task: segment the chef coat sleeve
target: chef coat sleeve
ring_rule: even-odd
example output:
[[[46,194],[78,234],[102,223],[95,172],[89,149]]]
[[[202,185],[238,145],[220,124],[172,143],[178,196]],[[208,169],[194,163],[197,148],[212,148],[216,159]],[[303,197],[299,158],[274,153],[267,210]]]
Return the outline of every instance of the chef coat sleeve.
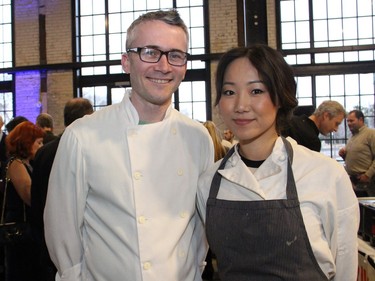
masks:
[[[333,280],[337,281],[348,280],[357,280],[358,260],[358,242],[357,233],[359,225],[359,206],[358,201],[354,193],[348,176],[343,172],[342,176],[338,182],[337,189],[337,204],[338,208],[337,223],[337,244],[336,267],[336,274]]]
[[[86,197],[87,191],[85,187],[85,164],[81,152],[81,147],[73,132],[67,128],[62,137],[57,152],[51,172],[48,189],[47,199],[44,213],[45,231],[46,242],[51,258],[58,270],[56,280],[64,280],[75,281],[81,280],[81,265],[83,252],[81,228],[83,219],[84,201]]]

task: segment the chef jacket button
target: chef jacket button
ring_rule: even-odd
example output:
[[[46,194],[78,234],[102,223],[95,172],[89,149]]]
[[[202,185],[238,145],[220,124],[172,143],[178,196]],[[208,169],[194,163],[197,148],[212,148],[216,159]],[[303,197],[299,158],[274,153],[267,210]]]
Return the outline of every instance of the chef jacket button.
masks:
[[[181,250],[180,252],[179,250],[178,256],[183,258],[184,257],[186,256],[185,251]]]
[[[181,218],[186,218],[187,216],[187,212],[181,212],[180,215]]]
[[[151,263],[149,262],[145,262],[143,265],[143,269],[145,270],[149,270],[151,267]]]
[[[279,158],[280,161],[285,161],[286,160],[286,156],[285,155],[281,155]]]
[[[128,132],[128,136],[135,136],[137,133],[138,132],[134,129],[130,129]]]
[[[142,176],[142,173],[140,172],[136,172],[134,173],[134,177],[136,180],[140,180]]]
[[[178,169],[177,174],[180,176],[184,175],[183,174],[183,169]]]
[[[146,222],[146,218],[144,216],[140,216],[138,217],[138,221],[140,224],[144,224]]]

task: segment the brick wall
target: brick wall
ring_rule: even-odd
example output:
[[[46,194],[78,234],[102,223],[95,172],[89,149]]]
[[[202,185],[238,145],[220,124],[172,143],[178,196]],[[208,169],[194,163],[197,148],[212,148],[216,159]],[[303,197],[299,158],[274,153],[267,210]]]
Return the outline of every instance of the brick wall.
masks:
[[[40,64],[39,25],[39,14],[45,15],[46,29],[46,52],[48,64],[65,63],[72,62],[71,13],[71,1],[53,0],[43,1],[31,0],[27,1],[15,0],[15,39],[15,66],[31,66]],[[35,122],[37,115],[42,112],[47,112],[53,116],[55,125],[55,133],[60,133],[64,129],[63,120],[63,108],[67,100],[73,97],[73,76],[71,70],[63,71],[64,70],[53,71],[49,70],[46,74],[47,82],[47,87],[46,92],[42,92],[41,87],[41,78],[43,75],[37,71],[28,71],[17,73],[15,78],[16,82],[15,97],[16,97],[15,110],[15,115],[23,115],[33,122]]]

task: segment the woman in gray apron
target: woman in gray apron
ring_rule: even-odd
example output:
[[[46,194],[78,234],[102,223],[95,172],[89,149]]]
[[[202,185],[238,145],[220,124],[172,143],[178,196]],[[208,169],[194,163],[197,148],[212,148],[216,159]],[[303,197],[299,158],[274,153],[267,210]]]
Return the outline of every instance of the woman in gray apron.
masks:
[[[231,130],[239,140],[239,144],[232,148],[222,160],[218,162],[200,178],[198,193],[198,208],[206,224],[206,233],[210,248],[216,255],[220,280],[225,281],[274,281],[278,280],[297,281],[321,281],[325,280],[354,281],[357,276],[357,233],[359,221],[358,202],[351,187],[350,181],[343,167],[332,159],[299,145],[291,138],[286,139],[278,135],[296,104],[296,85],[291,69],[278,52],[264,45],[256,45],[248,48],[236,48],[226,53],[219,62],[216,81],[217,93],[216,103],[221,117],[227,128]]]

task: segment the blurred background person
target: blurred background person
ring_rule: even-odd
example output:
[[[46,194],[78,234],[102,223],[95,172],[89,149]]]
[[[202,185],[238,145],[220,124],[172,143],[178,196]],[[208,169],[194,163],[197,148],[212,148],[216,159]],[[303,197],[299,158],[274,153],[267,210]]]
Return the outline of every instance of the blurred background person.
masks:
[[[51,115],[47,113],[42,113],[38,115],[36,121],[36,125],[43,129],[45,133],[43,140],[43,144],[45,144],[57,138],[57,137],[53,132],[53,119]]]
[[[30,221],[30,207],[31,195],[30,197],[32,167],[30,161],[34,158],[37,151],[43,144],[44,131],[39,127],[28,121],[24,121],[16,126],[9,134],[6,139],[6,146],[9,157],[8,168],[6,174],[9,180],[6,195],[5,218],[5,222],[17,222]],[[35,262],[36,245],[32,240],[30,235],[29,239],[19,244],[5,245],[5,281],[38,281]]]
[[[342,122],[346,115],[346,111],[341,104],[335,101],[328,100],[321,103],[315,111],[309,116],[303,114],[298,116],[294,115],[291,119],[287,128],[281,134],[286,137],[289,136],[298,142],[297,143],[315,151],[320,152],[321,148],[321,141],[319,137],[319,133],[325,136],[331,133],[337,131],[339,126]]]
[[[222,143],[222,139],[219,131],[217,127],[213,121],[208,120],[202,124],[205,126],[209,133],[212,139],[214,145],[215,155],[215,162],[219,160],[224,157],[227,150],[223,145]]]
[[[7,133],[9,133],[19,124],[25,121],[29,121],[28,120],[26,117],[22,116],[17,116],[15,117],[6,124],[5,126]]]
[[[348,141],[347,145],[339,150],[339,155],[345,160],[345,167],[349,175],[356,193],[357,197],[375,196],[375,129],[369,128],[365,125],[363,112],[359,110],[351,110],[347,117],[347,125],[352,134],[351,138]]]

